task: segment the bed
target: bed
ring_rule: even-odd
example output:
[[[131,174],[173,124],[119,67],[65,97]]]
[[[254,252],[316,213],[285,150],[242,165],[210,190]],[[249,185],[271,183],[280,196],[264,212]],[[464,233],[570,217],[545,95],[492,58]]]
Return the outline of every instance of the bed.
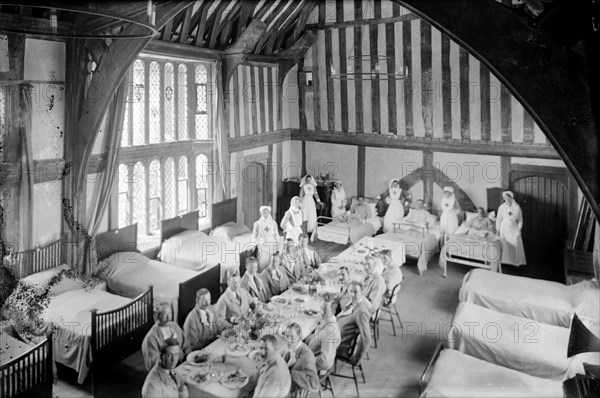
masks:
[[[101,264],[97,275],[105,280],[109,291],[127,297],[135,297],[149,286],[153,286],[154,294],[154,304],[165,301],[171,304],[174,318],[180,325],[184,323],[186,316],[194,308],[196,292],[202,288],[207,288],[211,293],[213,304],[220,297],[220,264],[205,267],[200,271],[195,271],[179,267],[149,258],[136,251],[131,251],[132,247],[137,247],[137,223],[123,228],[112,230],[96,236],[96,242],[98,246],[98,258]]]
[[[500,312],[534,320],[539,322],[569,328],[573,314],[594,319],[599,319],[600,313],[600,292],[597,281],[585,281],[572,285],[564,285],[560,283],[518,276],[493,273],[485,270],[475,269],[468,272],[464,277],[458,298],[462,302],[469,302]]]
[[[236,218],[237,198],[213,204],[212,213],[213,230],[209,234],[198,230],[198,210],[171,219],[163,220],[161,224],[161,250],[158,256],[161,261],[180,267],[195,270],[201,270],[205,267],[221,263],[221,282],[225,283],[229,272],[239,270],[240,274],[244,274],[246,259],[250,256],[256,256],[256,245],[253,241],[251,231],[246,227],[235,222]]]
[[[600,356],[596,353],[582,353],[567,359],[567,350],[570,334],[570,329],[558,326],[545,324],[524,318],[497,312],[471,303],[460,303],[448,330],[448,347],[494,364],[507,367],[533,376],[560,381],[568,379],[579,373],[584,373],[583,362],[595,365],[600,365]],[[598,330],[597,324],[594,328]]]
[[[118,361],[138,350],[145,335],[154,323],[153,314],[153,289],[147,286],[139,295],[129,299],[106,291],[106,283],[91,277],[85,279],[73,277],[73,273],[66,264],[61,264],[61,242],[57,241],[40,248],[19,253],[18,257],[31,267],[21,272],[23,285],[45,288],[49,286],[50,281],[59,281],[51,285],[49,299],[46,306],[42,306],[38,316],[44,325],[51,325],[53,330],[53,360],[77,371],[79,384],[83,382],[91,368],[92,372],[92,388],[94,393],[96,389],[97,379],[93,370]],[[11,319],[24,319],[28,313],[22,310],[32,304],[26,296],[18,289],[8,298],[6,308]]]
[[[495,272],[502,272],[501,265],[503,245],[501,239],[494,233],[487,231],[477,231],[464,228],[462,228],[453,234],[449,234],[440,252],[439,260],[440,266],[444,271],[446,276],[447,262],[451,262],[463,264],[473,267],[483,268]]]
[[[365,198],[365,202],[370,208],[372,217],[366,219],[358,215],[347,213],[335,218],[322,216],[317,217],[317,225],[312,238],[316,238],[323,241],[332,242],[344,245],[354,244],[362,238],[366,236],[373,236],[382,226],[381,221],[376,212],[376,199],[369,198]]]
[[[51,332],[37,344],[29,345],[12,337],[4,331],[0,331],[0,396],[7,398],[34,396],[48,398],[52,397],[53,376],[52,341],[52,336]]]
[[[562,382],[558,381],[539,378],[511,369],[481,360],[456,350],[446,349],[440,344],[433,355],[422,376],[419,385],[419,394],[420,398],[445,397],[451,398],[508,397],[518,397],[563,398]]]
[[[393,232],[388,232],[377,236],[384,240],[402,243],[404,246],[404,253],[406,257],[417,259],[417,264],[420,275],[427,269],[427,265],[429,261],[439,250],[439,240],[440,240],[439,225],[437,222],[433,228],[429,228],[425,226],[418,226],[414,224],[405,224],[400,226]],[[443,268],[445,276],[445,269]]]

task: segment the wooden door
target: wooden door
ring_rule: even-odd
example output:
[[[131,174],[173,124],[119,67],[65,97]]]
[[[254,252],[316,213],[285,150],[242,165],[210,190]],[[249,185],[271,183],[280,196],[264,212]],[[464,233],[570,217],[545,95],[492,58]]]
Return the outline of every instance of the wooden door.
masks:
[[[262,163],[254,162],[245,164],[243,176],[243,187],[242,206],[244,217],[244,224],[252,229],[255,221],[256,221],[260,218],[259,209],[265,202],[265,194],[266,190],[265,181],[266,180],[265,167]]]
[[[563,261],[563,250],[568,231],[567,218],[569,207],[569,200],[568,191],[563,176],[549,174],[532,175],[528,173],[511,173],[511,189],[515,194],[515,198],[520,205],[523,213],[523,228],[522,232],[527,262],[528,276],[560,281],[564,280]]]

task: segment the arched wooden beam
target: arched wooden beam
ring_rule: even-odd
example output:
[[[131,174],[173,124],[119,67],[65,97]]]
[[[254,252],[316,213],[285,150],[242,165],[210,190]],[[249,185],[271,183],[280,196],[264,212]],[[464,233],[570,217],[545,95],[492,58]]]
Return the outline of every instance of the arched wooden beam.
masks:
[[[393,0],[415,13],[450,37],[488,67],[521,103],[531,115],[561,156],[592,208],[596,217],[600,220],[600,136],[591,106],[590,88],[580,72],[562,49],[554,44],[547,36],[533,26],[524,24],[522,19],[508,8],[494,1],[470,0],[451,1],[445,0]]]
[[[448,186],[453,187],[455,196],[459,203],[463,211],[475,211],[477,208],[467,193],[455,182],[443,173],[443,171],[438,168],[434,168],[434,177],[433,181],[441,188]],[[424,174],[428,172],[424,167],[420,167],[407,175],[400,180],[400,187],[404,190],[409,191],[413,186],[419,182],[425,183],[425,178]]]

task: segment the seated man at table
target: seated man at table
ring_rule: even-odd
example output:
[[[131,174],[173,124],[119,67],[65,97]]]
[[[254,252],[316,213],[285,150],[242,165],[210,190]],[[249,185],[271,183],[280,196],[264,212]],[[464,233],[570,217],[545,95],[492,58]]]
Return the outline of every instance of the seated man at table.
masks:
[[[359,215],[365,218],[365,219],[369,219],[373,216],[369,207],[365,202],[364,197],[360,195],[357,198],[356,202],[352,204],[350,211],[354,214]]]
[[[283,334],[287,342],[288,350],[285,354],[284,358],[290,371],[292,383],[290,394],[291,397],[301,396],[303,391],[314,392],[318,392],[320,387],[314,354],[311,350],[302,340],[302,330],[299,324],[293,322],[288,324]]]
[[[401,270],[399,266],[392,260],[391,251],[389,250],[382,250],[379,255],[385,267],[382,273],[382,276],[386,284],[386,288],[385,297],[391,297],[392,292],[395,286],[401,283],[403,279],[403,275]]]
[[[248,387],[241,391],[240,396],[245,397],[263,398],[272,397],[285,397],[289,394],[291,386],[291,377],[285,361],[279,353],[278,348],[277,338],[272,335],[268,334],[261,337],[259,352],[263,359],[264,364],[258,373],[258,378],[253,377],[253,383],[248,383]],[[251,386],[255,386],[252,393]]]
[[[262,276],[269,291],[270,295],[269,299],[274,296],[278,296],[287,290],[290,286],[290,282],[285,271],[281,265],[281,257],[279,253],[273,253],[271,261],[269,267],[262,271],[261,277]]]
[[[426,225],[430,219],[432,215],[426,210],[423,199],[418,199],[416,205],[418,206],[414,209],[411,209],[406,217],[402,221],[402,223],[408,223],[418,225]]]
[[[323,314],[323,318],[318,324],[314,331],[306,340],[307,344],[315,356],[316,365],[319,375],[324,375],[327,371],[333,367],[337,349],[341,340],[340,329],[332,310],[332,303],[324,300],[321,307]]]
[[[160,357],[161,350],[167,345],[166,340],[172,338],[176,340],[181,348],[184,344],[184,334],[179,325],[175,322],[171,321],[172,316],[172,312],[170,304],[166,302],[160,302],[154,311],[156,322],[149,331],[142,342],[142,352],[147,371],[150,371]]]
[[[386,285],[382,274],[384,266],[380,259],[372,256],[367,256],[364,267],[366,274],[362,281],[363,289],[363,295],[368,299],[371,304],[373,313],[377,310],[381,304],[386,290]]]
[[[350,359],[351,363],[358,364],[364,356],[371,345],[371,335],[370,320],[372,312],[371,305],[368,299],[363,296],[362,291],[362,284],[357,281],[350,281],[349,291],[352,300],[342,312],[337,315],[337,321],[340,328],[341,339],[337,350],[337,354],[346,358],[352,340],[357,332],[361,335],[357,342],[356,347]]]
[[[284,250],[281,256],[281,263],[290,283],[293,284],[301,279],[304,274],[305,276],[305,269],[304,264],[300,257],[298,249],[298,246],[293,240],[289,239],[285,241]]]
[[[165,346],[161,349],[159,358],[150,371],[146,378],[142,388],[142,398],[153,398],[172,397],[185,398],[189,397],[188,390],[183,377],[174,370],[182,355],[181,349],[177,340],[170,338],[165,341]]]
[[[221,328],[226,328],[234,324],[238,323],[239,319],[248,314],[253,306],[256,304],[257,300],[250,295],[246,290],[240,287],[240,278],[236,271],[228,276],[228,287],[219,299],[215,307],[215,313],[217,320],[217,325]]]
[[[300,235],[299,248],[299,256],[301,257],[305,270],[318,269],[321,263],[321,260],[317,250],[309,246],[309,238],[307,233],[303,233]]]
[[[215,340],[218,332],[216,318],[213,307],[210,305],[211,301],[211,295],[209,290],[205,288],[200,288],[196,294],[196,305],[187,316],[183,326],[185,346],[184,351],[185,355],[192,351],[201,349]]]
[[[340,286],[340,290],[334,299],[334,303],[332,304],[335,314],[341,312],[351,300],[351,298],[348,289],[350,281],[349,270],[347,266],[341,266],[338,270],[338,282]]]
[[[241,287],[250,293],[251,296],[255,298],[259,301],[264,303],[268,301],[269,297],[269,292],[267,287],[266,287],[262,277],[257,273],[258,269],[258,261],[254,256],[249,256],[246,262],[246,272],[241,279]]]

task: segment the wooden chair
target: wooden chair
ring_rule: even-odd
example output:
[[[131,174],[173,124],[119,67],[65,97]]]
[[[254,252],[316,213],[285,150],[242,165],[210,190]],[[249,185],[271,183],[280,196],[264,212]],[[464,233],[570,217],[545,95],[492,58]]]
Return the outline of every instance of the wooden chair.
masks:
[[[374,348],[377,348],[377,341],[379,338],[379,322],[380,308],[378,308],[370,320],[370,324],[372,331],[374,346]]]
[[[340,377],[342,378],[353,379],[357,393],[357,397],[360,397],[358,385],[358,381],[356,373],[356,368],[359,369],[362,377],[363,383],[366,383],[366,379],[364,371],[360,359],[357,364],[352,360],[352,356],[355,352],[358,339],[361,333],[358,330],[352,338],[350,345],[346,353],[341,354],[339,350],[336,356],[334,366],[334,373],[331,373],[332,376]],[[352,376],[344,375],[337,373],[337,365],[338,361],[351,366],[352,372]]]
[[[379,320],[386,321],[390,321],[392,325],[393,331],[393,335],[396,336],[396,333],[394,321],[394,316],[397,317],[400,328],[403,329],[403,324],[399,315],[396,305],[398,295],[401,287],[401,283],[398,283],[392,290],[390,297],[384,296],[384,301],[379,309],[383,312],[389,314],[389,319],[383,317]]]
[[[320,376],[320,384],[319,397],[322,398],[322,392],[325,391],[331,391],[332,397],[335,398],[335,396],[330,376],[331,376],[332,369],[329,369],[324,375]]]

